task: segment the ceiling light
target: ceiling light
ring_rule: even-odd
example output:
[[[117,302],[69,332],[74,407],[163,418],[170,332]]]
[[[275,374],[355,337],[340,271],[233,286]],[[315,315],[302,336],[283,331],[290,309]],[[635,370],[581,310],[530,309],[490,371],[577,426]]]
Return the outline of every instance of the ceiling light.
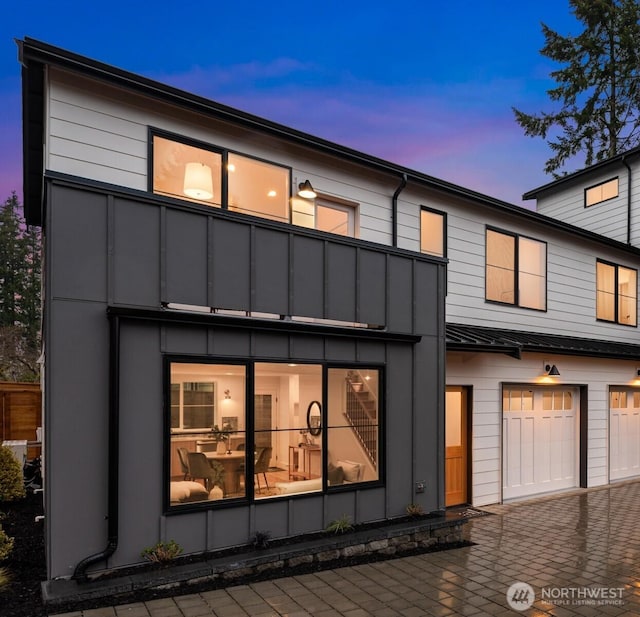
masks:
[[[186,163],[185,170],[183,192],[188,196],[197,199],[211,199],[213,196],[213,185],[211,167],[198,162]]]

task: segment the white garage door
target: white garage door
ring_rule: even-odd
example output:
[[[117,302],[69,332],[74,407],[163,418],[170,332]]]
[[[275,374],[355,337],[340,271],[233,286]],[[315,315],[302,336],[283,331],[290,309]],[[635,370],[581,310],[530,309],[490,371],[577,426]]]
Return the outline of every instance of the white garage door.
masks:
[[[531,389],[505,388],[503,392],[503,500],[574,487],[578,485],[578,452],[577,443],[579,396],[577,388],[540,387]]]
[[[640,476],[640,391],[628,389],[611,388],[610,393],[610,480],[618,480],[632,477]]]

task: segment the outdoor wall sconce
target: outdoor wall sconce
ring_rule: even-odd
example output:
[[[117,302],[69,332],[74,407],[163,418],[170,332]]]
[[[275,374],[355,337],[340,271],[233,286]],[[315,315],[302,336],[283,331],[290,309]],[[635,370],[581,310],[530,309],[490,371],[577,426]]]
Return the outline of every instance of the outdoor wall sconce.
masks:
[[[230,400],[231,398],[230,394],[230,390],[229,389],[225,389],[227,390],[224,390],[224,396],[225,400]]]
[[[185,170],[183,192],[188,196],[197,199],[211,199],[213,196],[213,185],[211,167],[198,162],[186,163]]]
[[[550,365],[548,363],[545,367],[545,370],[548,376],[558,376],[561,374],[560,373],[556,365]]]
[[[308,179],[303,183],[298,184],[298,196],[307,199],[314,199],[317,195],[311,184]]]

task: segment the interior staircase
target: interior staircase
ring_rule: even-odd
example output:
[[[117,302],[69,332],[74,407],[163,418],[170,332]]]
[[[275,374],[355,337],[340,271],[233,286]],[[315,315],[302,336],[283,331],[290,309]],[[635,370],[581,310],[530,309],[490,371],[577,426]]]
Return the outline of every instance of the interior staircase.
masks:
[[[346,378],[346,406],[345,417],[353,430],[374,468],[377,469],[378,455],[379,428],[378,424],[377,401],[374,395],[368,388],[364,379],[355,371],[350,371]]]

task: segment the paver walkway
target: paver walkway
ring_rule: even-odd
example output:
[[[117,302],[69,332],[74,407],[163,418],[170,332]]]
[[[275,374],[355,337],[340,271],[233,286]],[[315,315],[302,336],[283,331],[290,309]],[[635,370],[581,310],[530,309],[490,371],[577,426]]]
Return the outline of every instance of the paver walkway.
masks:
[[[381,617],[456,616],[578,615],[588,617],[621,615],[627,617],[640,617],[640,480],[594,489],[583,489],[531,501],[481,508],[495,515],[474,518],[470,521],[469,538],[475,546],[278,579],[213,591],[139,603],[68,613],[64,617],[241,617],[248,616]],[[535,600],[531,607],[525,608],[534,598],[526,585],[532,586]]]

